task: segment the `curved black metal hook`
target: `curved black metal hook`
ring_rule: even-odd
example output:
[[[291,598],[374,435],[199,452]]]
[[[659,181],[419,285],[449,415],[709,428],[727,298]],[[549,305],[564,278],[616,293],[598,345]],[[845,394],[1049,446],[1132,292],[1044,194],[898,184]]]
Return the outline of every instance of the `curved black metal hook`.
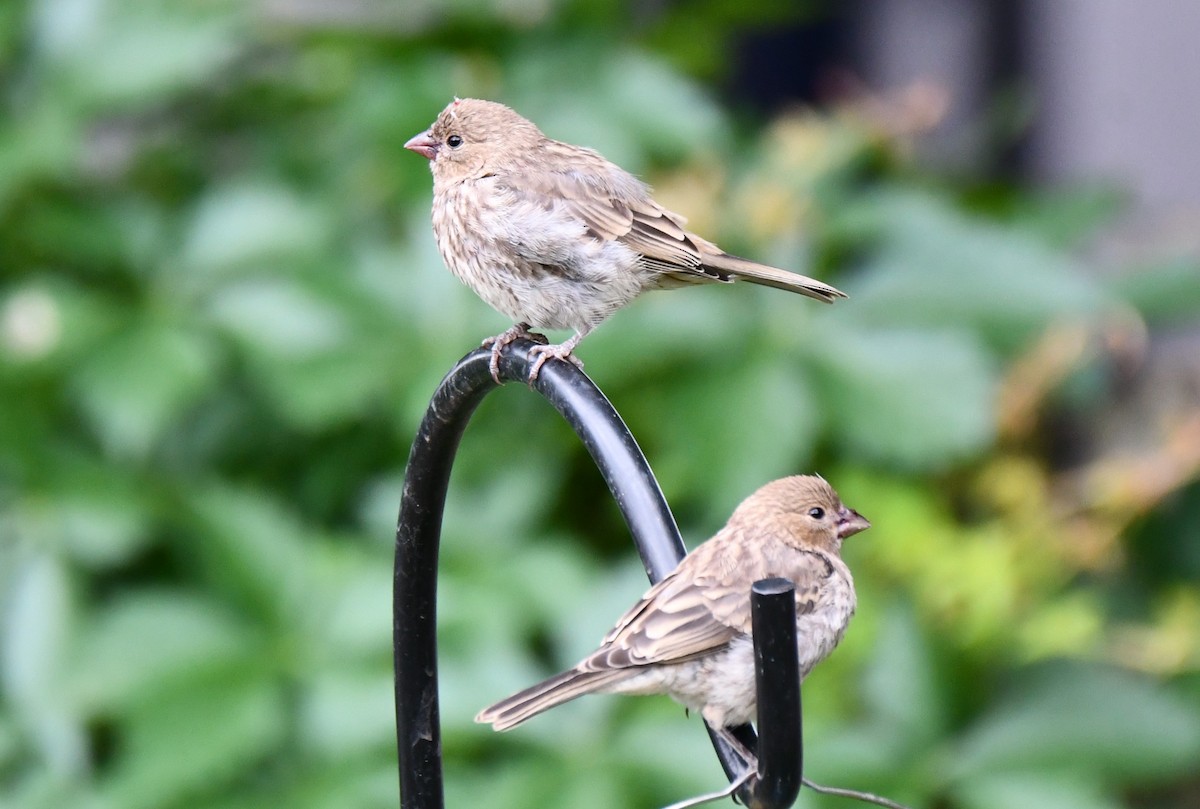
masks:
[[[461,436],[480,401],[497,385],[489,370],[490,350],[479,349],[463,357],[440,383],[418,430],[408,459],[396,535],[393,601],[393,627],[396,715],[402,809],[444,809],[438,696],[435,616],[438,554],[442,519],[450,473]],[[552,360],[544,365],[532,388],[545,397],[574,429],[598,466],[625,519],[651,581],[655,583],[674,569],[686,552],[676,524],[643,453],[610,403],[585,374],[570,363]],[[519,340],[503,350],[499,369],[502,380],[525,383],[531,363],[528,352],[536,344]],[[747,805],[769,809],[790,806],[796,795],[785,803],[769,802],[787,791],[762,779],[779,775],[769,767],[756,783],[746,785],[737,793]],[[743,769],[739,757],[724,740],[709,732],[726,776],[732,780]],[[745,726],[732,731],[750,751],[758,747],[753,729]],[[799,727],[799,700],[795,699],[794,726]],[[773,739],[762,739],[764,761]],[[774,702],[761,692],[760,704]],[[796,670],[793,640],[791,669]]]

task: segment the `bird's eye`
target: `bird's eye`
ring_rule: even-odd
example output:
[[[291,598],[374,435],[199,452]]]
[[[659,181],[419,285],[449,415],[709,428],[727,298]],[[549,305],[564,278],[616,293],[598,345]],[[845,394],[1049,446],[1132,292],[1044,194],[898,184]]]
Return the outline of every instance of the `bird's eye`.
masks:
[[[461,147],[464,141],[462,137],[456,134],[453,134],[448,137],[446,141],[447,145],[454,149]]]
[[[823,508],[817,507],[813,507],[808,511],[808,515],[813,518],[819,520],[824,518],[825,512]]]

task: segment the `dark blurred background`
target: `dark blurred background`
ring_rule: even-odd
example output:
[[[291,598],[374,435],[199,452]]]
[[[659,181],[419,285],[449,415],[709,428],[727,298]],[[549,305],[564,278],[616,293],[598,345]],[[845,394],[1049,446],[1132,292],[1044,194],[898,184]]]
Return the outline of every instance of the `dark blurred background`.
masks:
[[[203,809],[396,807],[390,652],[391,541],[407,449],[433,387],[456,359],[507,325],[444,270],[429,231],[429,166],[401,147],[456,94],[506,101],[554,137],[594,147],[654,185],[658,199],[729,250],[832,281],[852,297],[830,308],[761,288],[705,288],[644,296],[585,341],[580,356],[638,437],[691,545],[714,533],[739,500],[775,476],[818,470],[875,526],[846,546],[861,605],[843,646],[805,682],[807,776],[936,809],[1193,809],[1200,806],[1200,204],[1196,8],[1186,3],[881,0],[877,2],[530,0],[181,0],[12,0],[0,5],[0,806],[19,808]],[[453,482],[443,542],[439,616],[448,806],[658,807],[722,784],[699,720],[665,699],[584,698],[501,737],[470,722],[478,708],[578,659],[646,587],[626,530],[587,456],[545,402],[512,385],[485,401],[464,440]],[[804,792],[802,807],[847,806]]]

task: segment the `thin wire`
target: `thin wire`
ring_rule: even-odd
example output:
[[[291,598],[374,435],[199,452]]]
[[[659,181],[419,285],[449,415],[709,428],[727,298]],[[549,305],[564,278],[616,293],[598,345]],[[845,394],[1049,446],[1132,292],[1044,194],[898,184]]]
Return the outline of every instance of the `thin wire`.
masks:
[[[877,795],[870,793],[841,788],[822,786],[811,781],[806,778],[802,778],[802,784],[812,790],[818,793],[841,797],[845,797],[894,809],[911,809],[905,805]]]
[[[731,796],[745,783],[757,774],[754,769],[748,769],[724,789],[692,798],[669,805],[663,809],[687,809]]]

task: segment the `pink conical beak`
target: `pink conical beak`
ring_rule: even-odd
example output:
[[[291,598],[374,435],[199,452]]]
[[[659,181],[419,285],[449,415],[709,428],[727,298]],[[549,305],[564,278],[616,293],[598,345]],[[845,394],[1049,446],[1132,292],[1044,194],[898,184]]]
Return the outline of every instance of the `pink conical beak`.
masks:
[[[431,160],[436,156],[438,143],[430,137],[429,132],[425,131],[409,139],[405,144],[404,148],[415,152]]]
[[[844,539],[865,530],[870,527],[869,521],[854,510],[844,506],[839,509],[837,526],[837,530],[839,538]]]

